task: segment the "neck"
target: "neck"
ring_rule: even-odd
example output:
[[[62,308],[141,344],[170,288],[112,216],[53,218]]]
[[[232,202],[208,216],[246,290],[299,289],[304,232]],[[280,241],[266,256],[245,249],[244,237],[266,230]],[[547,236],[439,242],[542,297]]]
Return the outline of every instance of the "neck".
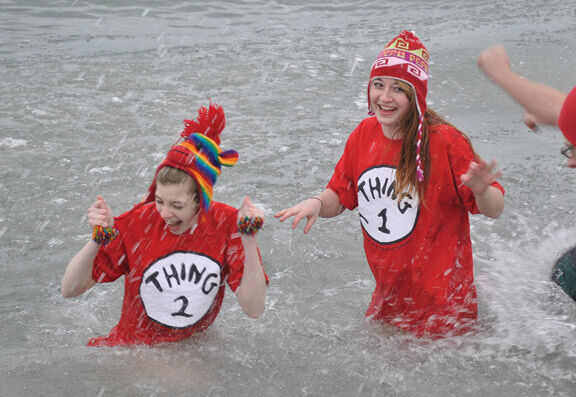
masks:
[[[405,135],[400,126],[386,126],[381,124],[381,129],[384,135],[388,138],[394,140],[398,140],[403,139],[404,135]]]

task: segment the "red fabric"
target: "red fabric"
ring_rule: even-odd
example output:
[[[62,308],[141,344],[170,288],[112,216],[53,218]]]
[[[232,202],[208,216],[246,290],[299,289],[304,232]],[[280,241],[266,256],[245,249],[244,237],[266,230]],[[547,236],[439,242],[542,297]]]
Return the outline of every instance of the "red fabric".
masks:
[[[415,193],[399,202],[394,190],[395,169],[401,148],[401,140],[391,140],[385,137],[375,117],[364,119],[349,138],[343,154],[327,187],[337,193],[343,206],[351,210],[358,206],[363,233],[366,256],[376,281],[376,285],[366,316],[372,319],[382,320],[419,336],[435,337],[463,333],[471,330],[477,317],[477,296],[473,276],[473,265],[468,213],[478,213],[472,190],[460,184],[460,176],[465,173],[474,157],[470,144],[457,130],[445,125],[433,127],[430,132],[429,147],[431,156],[430,177],[425,193],[425,205],[420,204]],[[496,182],[494,185],[504,193],[504,189]]]
[[[240,236],[236,231],[237,210],[222,203],[213,202],[207,216],[193,232],[178,236],[167,230],[153,203],[139,205],[115,219],[115,226],[120,232],[120,236],[110,244],[100,249],[93,266],[93,279],[98,282],[111,282],[125,275],[125,290],[120,320],[107,337],[97,337],[88,342],[89,346],[106,346],[140,344],[152,344],[181,340],[206,329],[215,319],[220,309],[225,291],[225,280],[234,292],[241,281],[244,263],[244,252]]]
[[[576,145],[576,86],[568,95],[563,105],[558,121],[558,125],[568,141],[575,145]]]
[[[184,120],[185,128],[181,135],[184,139],[194,133],[200,133],[213,140],[216,144],[220,145],[220,135],[224,128],[226,123],[225,116],[223,109],[219,104],[213,104],[210,100],[210,104],[208,108],[204,107],[200,107],[198,114],[197,121],[193,120]]]

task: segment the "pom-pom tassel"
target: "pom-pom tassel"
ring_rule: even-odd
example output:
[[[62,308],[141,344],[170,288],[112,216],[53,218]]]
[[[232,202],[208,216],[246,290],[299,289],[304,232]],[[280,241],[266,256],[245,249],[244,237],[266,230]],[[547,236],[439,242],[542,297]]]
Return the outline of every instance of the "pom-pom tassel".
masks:
[[[247,235],[253,235],[257,233],[262,227],[264,222],[263,218],[258,216],[254,218],[251,218],[246,216],[238,220],[237,228],[240,233]]]
[[[217,144],[220,144],[220,134],[223,130],[225,126],[225,115],[222,107],[210,101],[210,104],[208,108],[201,106],[198,112],[197,121],[193,120],[184,120],[185,128],[181,135],[184,139],[195,133],[199,133],[206,136],[211,139]]]
[[[92,238],[97,244],[104,246],[108,244],[114,240],[119,234],[118,230],[112,227],[95,226],[93,229]]]

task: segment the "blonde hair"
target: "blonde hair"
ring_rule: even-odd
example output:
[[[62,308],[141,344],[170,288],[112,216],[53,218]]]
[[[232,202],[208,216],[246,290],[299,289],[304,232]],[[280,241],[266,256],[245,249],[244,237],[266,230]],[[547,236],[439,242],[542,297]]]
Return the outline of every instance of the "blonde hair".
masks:
[[[156,177],[156,183],[164,185],[169,184],[181,184],[190,183],[190,194],[194,197],[194,201],[199,205],[199,200],[198,189],[197,185],[194,179],[186,172],[176,168],[169,166],[164,166],[157,172]]]
[[[424,182],[418,183],[416,168],[416,158],[418,135],[419,114],[416,102],[416,96],[411,85],[401,80],[396,80],[399,86],[409,99],[410,103],[410,109],[400,124],[401,129],[404,133],[403,140],[396,173],[396,191],[401,199],[413,192],[417,193],[420,201],[424,203],[424,197],[423,195],[427,185],[430,173],[429,135],[431,126],[443,124],[453,127],[469,142],[469,138],[461,131],[448,122],[439,114],[428,107],[425,113],[422,131],[420,157],[424,173]],[[476,159],[479,157],[474,153]]]

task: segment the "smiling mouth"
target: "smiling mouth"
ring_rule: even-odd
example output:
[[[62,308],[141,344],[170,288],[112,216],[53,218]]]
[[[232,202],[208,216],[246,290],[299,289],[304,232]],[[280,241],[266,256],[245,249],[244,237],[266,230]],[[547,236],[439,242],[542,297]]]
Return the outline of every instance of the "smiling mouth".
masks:
[[[391,107],[382,105],[378,105],[378,108],[382,111],[388,113],[395,112],[393,111],[397,110],[397,107]]]
[[[166,221],[166,223],[167,227],[173,230],[178,229],[182,222],[183,221],[174,221],[170,222]]]

